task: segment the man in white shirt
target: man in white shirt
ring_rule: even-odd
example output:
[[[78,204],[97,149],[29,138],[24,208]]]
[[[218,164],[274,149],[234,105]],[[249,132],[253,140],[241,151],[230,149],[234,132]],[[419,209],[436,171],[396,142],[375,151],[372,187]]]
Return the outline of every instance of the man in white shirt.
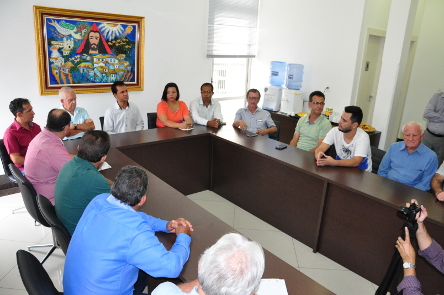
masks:
[[[372,166],[370,142],[368,134],[359,127],[363,116],[362,110],[356,106],[346,106],[339,122],[339,126],[331,129],[327,134],[320,146],[316,149],[315,154],[316,162],[318,166],[337,166],[356,167],[371,172],[372,170]],[[334,144],[337,155],[335,159],[325,154],[329,147]]]
[[[192,101],[190,105],[191,114],[193,121],[197,124],[203,125],[211,127],[218,128],[223,119],[221,111],[221,107],[220,103],[216,99],[212,99],[213,91],[213,85],[210,83],[204,83],[201,87],[201,98],[198,98]]]
[[[111,107],[105,111],[104,121],[104,125],[103,129],[110,134],[121,133],[133,131],[143,130],[144,126],[144,122],[138,108],[134,102],[129,103],[129,96],[127,88],[123,81],[115,81],[111,87],[111,89],[116,100],[112,107]]]

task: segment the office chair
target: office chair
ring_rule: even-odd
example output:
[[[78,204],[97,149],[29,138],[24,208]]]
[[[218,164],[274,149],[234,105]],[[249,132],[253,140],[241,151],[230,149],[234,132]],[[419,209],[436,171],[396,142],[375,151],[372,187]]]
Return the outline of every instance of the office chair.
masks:
[[[386,152],[383,150],[381,150],[373,146],[371,146],[372,160],[372,173],[373,173],[377,174],[380,164]]]
[[[10,157],[4,144],[4,143],[3,139],[0,139],[0,157],[3,167],[5,174],[9,179],[11,182],[11,187],[17,186],[17,182],[11,172],[8,165],[13,163]],[[13,214],[18,210],[25,208],[24,206],[11,210]]]
[[[34,218],[35,222],[38,222],[47,228],[52,226],[45,220],[38,207],[37,200],[37,194],[33,186],[27,178],[21,174],[20,170],[13,164],[10,164],[9,167],[11,171],[19,186],[25,206],[29,214]],[[57,241],[56,243],[54,232],[53,234],[53,244],[37,245],[28,246],[28,251],[32,248],[47,247],[52,247],[49,251],[45,256],[41,262],[43,264],[46,260],[52,253],[57,247]]]
[[[16,253],[17,262],[20,275],[27,292],[31,295],[56,295],[63,294],[56,289],[51,279],[46,271],[34,255],[26,251],[22,250],[18,250]]]
[[[280,121],[274,121],[275,125],[276,125],[277,131],[274,133],[270,133],[269,136],[270,139],[275,139],[273,140],[279,141],[280,129]]]
[[[58,218],[56,214],[55,208],[47,198],[39,194],[37,197],[37,202],[41,213],[46,221],[50,224],[56,239],[58,245],[66,255],[67,251],[71,238],[70,234],[62,222]]]
[[[148,129],[152,129],[157,128],[156,123],[157,117],[157,113],[153,112],[154,113],[147,113],[147,117]]]
[[[104,116],[100,117],[99,118],[101,125],[101,130],[103,131],[104,120]]]

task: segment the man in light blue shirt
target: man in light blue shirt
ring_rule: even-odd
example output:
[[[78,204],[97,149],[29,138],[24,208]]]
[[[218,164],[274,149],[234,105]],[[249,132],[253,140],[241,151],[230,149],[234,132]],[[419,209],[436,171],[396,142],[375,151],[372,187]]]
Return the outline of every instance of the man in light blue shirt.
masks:
[[[379,166],[378,175],[406,184],[424,191],[430,190],[430,182],[438,167],[437,154],[427,147],[421,142],[424,136],[424,127],[417,122],[411,121],[403,125],[403,131],[404,141],[393,143],[383,158]]]
[[[71,117],[70,132],[63,140],[79,138],[83,135],[85,131],[95,128],[94,122],[90,117],[85,109],[76,106],[76,99],[77,99],[75,91],[71,88],[66,86],[59,89],[59,95],[62,106],[59,108],[65,110],[69,113]]]
[[[144,170],[135,166],[125,166],[119,172],[111,188],[111,193],[100,194],[91,201],[85,210],[75,229],[66,257],[63,282],[64,294],[69,295],[82,295],[86,294],[105,295],[113,294],[118,295],[133,295],[142,293],[147,284],[147,273],[154,277],[163,277],[174,278],[178,277],[190,254],[190,247],[192,226],[189,222],[182,218],[170,221],[160,220],[137,210],[145,203],[148,183],[148,176]],[[156,230],[176,234],[176,241],[168,252],[155,235]]]
[[[264,135],[277,132],[277,129],[275,124],[271,118],[271,116],[269,112],[258,107],[258,105],[261,96],[259,91],[256,89],[251,89],[247,91],[246,99],[248,104],[246,108],[242,108],[238,110],[235,117],[235,121],[233,123],[233,127],[239,128],[242,130],[246,130],[252,133],[255,133],[259,135]]]
[[[251,241],[237,233],[230,233],[223,236],[212,246],[205,251],[200,258],[198,270],[198,279],[190,282],[183,284],[177,286],[169,282],[159,285],[152,293],[152,295],[178,295],[189,294],[193,295],[234,294],[256,294],[259,288],[261,279],[264,271],[265,262],[264,255],[262,248],[257,242]]]

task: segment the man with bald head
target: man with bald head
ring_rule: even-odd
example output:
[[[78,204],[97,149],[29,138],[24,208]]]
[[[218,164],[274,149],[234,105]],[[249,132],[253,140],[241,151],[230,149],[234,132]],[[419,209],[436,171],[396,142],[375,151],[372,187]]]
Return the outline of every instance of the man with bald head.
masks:
[[[54,190],[57,177],[63,165],[72,158],[64,146],[61,140],[69,133],[69,129],[71,118],[67,111],[59,109],[52,109],[48,115],[46,127],[30,142],[24,164],[27,177],[34,187],[37,193],[47,197],[54,205]]]
[[[64,86],[59,91],[59,95],[62,105],[59,109],[63,109],[68,112],[71,118],[68,135],[63,139],[73,139],[82,137],[85,131],[92,129],[95,129],[95,125],[93,121],[90,117],[85,109],[76,106],[76,101],[77,97],[75,91],[70,87]]]
[[[404,137],[404,141],[397,142],[392,144],[380,163],[378,175],[397,181],[422,190],[426,191],[430,190],[430,182],[438,167],[438,162],[436,153],[431,150],[422,143],[424,136],[424,127],[419,123],[414,121],[410,121],[403,126],[402,131]]]

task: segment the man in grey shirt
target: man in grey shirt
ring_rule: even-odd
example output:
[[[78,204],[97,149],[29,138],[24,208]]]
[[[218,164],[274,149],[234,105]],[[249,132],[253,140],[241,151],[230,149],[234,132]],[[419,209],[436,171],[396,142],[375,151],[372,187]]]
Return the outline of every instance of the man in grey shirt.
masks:
[[[440,92],[433,95],[426,107],[424,113],[424,117],[428,120],[424,138],[423,143],[437,154],[438,158],[438,162],[439,166],[444,160],[444,92]]]

